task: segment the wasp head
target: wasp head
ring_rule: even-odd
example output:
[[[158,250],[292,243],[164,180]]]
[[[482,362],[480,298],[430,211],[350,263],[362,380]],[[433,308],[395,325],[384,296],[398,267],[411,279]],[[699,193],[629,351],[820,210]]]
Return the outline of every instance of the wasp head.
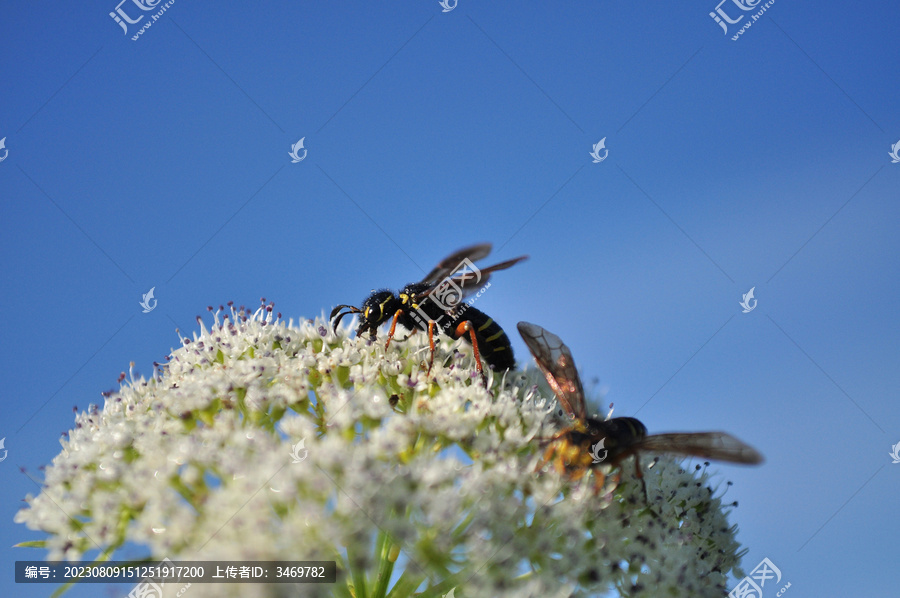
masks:
[[[368,331],[374,339],[377,334],[377,328],[386,321],[393,317],[394,313],[400,308],[400,301],[391,290],[379,290],[372,293],[355,312],[361,314],[361,319],[357,331],[358,336]]]
[[[357,336],[366,331],[370,331],[374,337],[378,327],[390,317],[399,307],[399,300],[390,290],[381,290],[373,291],[360,307],[348,305],[339,305],[332,310],[330,317],[333,322],[333,326],[336,330],[343,317],[350,314],[361,314],[361,319],[357,331]]]

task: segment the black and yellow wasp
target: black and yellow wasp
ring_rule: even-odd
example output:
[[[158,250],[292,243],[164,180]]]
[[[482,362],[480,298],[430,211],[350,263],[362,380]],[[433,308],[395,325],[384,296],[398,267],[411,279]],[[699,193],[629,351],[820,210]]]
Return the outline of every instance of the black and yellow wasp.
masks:
[[[491,252],[491,244],[479,244],[459,250],[443,260],[419,282],[408,284],[397,294],[390,290],[373,291],[360,307],[340,305],[332,310],[330,317],[336,329],[344,315],[360,313],[361,317],[357,332],[358,336],[367,331],[374,340],[377,336],[377,329],[391,319],[391,324],[385,348],[389,347],[398,324],[411,331],[422,330],[428,332],[431,352],[429,372],[433,363],[435,347],[434,336],[436,327],[454,339],[464,338],[472,344],[477,368],[482,380],[486,380],[481,362],[482,358],[492,369],[503,370],[515,367],[515,361],[511,344],[505,332],[492,318],[465,301],[473,292],[486,289],[491,273],[508,268],[528,257],[521,256],[480,270],[472,263],[485,257]]]
[[[551,461],[558,472],[576,481],[596,465],[610,465],[617,471],[614,486],[618,484],[620,463],[629,456],[634,456],[636,476],[643,481],[638,457],[641,452],[672,453],[743,464],[760,464],[764,458],[755,449],[725,432],[672,433],[648,435],[643,423],[633,417],[619,417],[603,420],[588,417],[583,388],[569,348],[555,335],[539,326],[525,322],[519,322],[517,328],[563,409],[574,422],[551,438],[540,467]],[[604,481],[604,476],[595,469],[595,488],[599,491]]]

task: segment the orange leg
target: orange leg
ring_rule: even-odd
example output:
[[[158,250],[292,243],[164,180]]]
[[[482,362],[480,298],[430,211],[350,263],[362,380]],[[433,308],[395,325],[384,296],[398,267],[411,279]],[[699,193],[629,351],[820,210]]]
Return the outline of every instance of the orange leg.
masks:
[[[589,470],[588,468],[584,467],[580,467],[572,471],[568,475],[569,479],[573,482],[577,482],[581,480]]]
[[[435,352],[434,331],[436,322],[432,320],[429,320],[428,325],[428,331],[430,350],[430,357],[428,371],[429,376],[433,365]]]
[[[554,447],[551,444],[545,451],[543,456],[541,460],[536,467],[535,472],[539,472],[550,460],[553,454]]]
[[[395,333],[396,326],[399,318],[402,315],[403,311],[402,309],[397,311],[393,317],[391,326],[388,335],[387,341],[385,345],[385,350],[387,350],[393,337]]]
[[[457,326],[456,331],[456,339],[462,336],[467,332],[469,333],[478,372],[480,375],[484,386],[486,389],[488,385],[486,376],[484,373],[481,361],[479,348],[475,333],[475,329],[471,322],[467,320]]]
[[[562,429],[553,436],[545,440],[548,444],[548,448],[546,449],[542,459],[538,465],[535,471],[542,469],[551,459],[555,452],[565,450],[559,447],[558,440],[564,437],[570,433],[572,429]],[[560,475],[565,473],[565,464],[563,456],[561,455],[554,463],[554,467]]]
[[[543,457],[536,467],[535,472],[539,472],[548,462],[550,462],[556,452],[558,447],[552,442],[545,451]],[[560,476],[565,473],[565,469],[562,457],[553,460],[554,468]]]
[[[595,477],[594,482],[594,494],[599,495],[601,491],[604,487],[606,476],[598,469],[594,469],[593,472]]]
[[[613,482],[610,488],[610,492],[614,491],[617,487],[619,483],[621,478],[619,469],[616,469],[616,471],[613,477]]]

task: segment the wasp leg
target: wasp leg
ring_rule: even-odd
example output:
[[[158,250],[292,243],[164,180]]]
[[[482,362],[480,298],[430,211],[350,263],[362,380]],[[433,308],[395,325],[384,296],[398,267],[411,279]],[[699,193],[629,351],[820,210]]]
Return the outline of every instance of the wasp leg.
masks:
[[[428,332],[430,351],[430,356],[428,370],[428,375],[430,375],[434,360],[435,350],[434,335],[434,331],[436,323],[434,320],[429,320],[428,325]]]
[[[540,472],[547,463],[551,461],[557,448],[556,445],[551,443],[547,448],[544,453],[541,460],[535,468],[535,473]],[[560,475],[564,474],[565,470],[561,459],[557,459],[554,463],[554,467]]]
[[[635,466],[635,474],[637,478],[641,480],[642,487],[647,504],[650,505],[650,500],[649,495],[644,477],[643,477],[638,455],[635,452],[634,456]]]
[[[535,472],[539,472],[550,460],[553,454],[554,447],[552,446],[548,446],[543,455],[542,458],[535,468]]]
[[[610,493],[614,491],[618,487],[621,477],[620,470],[617,468],[614,475],[612,477],[612,483],[609,490]]]
[[[487,377],[484,373],[480,353],[479,346],[476,338],[475,329],[472,323],[468,319],[457,326],[456,331],[456,339],[468,332],[470,337],[477,370],[482,380],[484,387],[488,387]]]
[[[548,446],[542,459],[535,470],[536,472],[543,468],[550,460],[554,453],[558,448],[557,441],[567,435],[571,431],[568,429],[562,429],[553,436],[547,439],[543,439],[543,441],[547,442]],[[564,473],[564,465],[560,462],[559,467],[555,467],[560,474]]]
[[[566,463],[564,455],[558,447],[555,453],[555,458],[553,462],[554,469],[555,469],[558,475],[563,476],[567,475],[566,467]]]
[[[606,476],[599,469],[595,468],[593,471],[595,477],[594,482],[594,495],[596,496],[600,494],[604,487],[606,479]]]
[[[580,467],[576,469],[568,475],[569,479],[573,482],[577,482],[581,480],[589,470],[588,468]]]
[[[401,316],[403,312],[402,308],[395,313],[393,317],[391,326],[388,335],[387,341],[385,345],[385,350],[387,350],[393,337],[394,337],[396,326],[400,316]]]
[[[635,465],[635,474],[638,479],[640,479],[646,503],[647,508],[653,517],[661,521],[662,519],[659,514],[655,511],[651,505],[648,489],[640,466],[638,454],[634,453]]]

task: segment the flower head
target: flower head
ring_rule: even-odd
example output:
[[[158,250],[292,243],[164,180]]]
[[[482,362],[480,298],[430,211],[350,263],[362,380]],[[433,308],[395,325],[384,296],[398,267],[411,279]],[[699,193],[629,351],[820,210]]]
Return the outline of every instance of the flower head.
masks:
[[[170,355],[169,362],[149,379],[131,377],[99,407],[80,413],[46,475],[43,489],[15,519],[48,534],[49,559],[78,559],[91,550],[113,551],[127,542],[145,546],[155,560],[337,560],[339,586],[307,585],[308,593],[347,595],[348,586],[366,585],[367,596],[383,596],[390,585],[403,597],[430,587],[434,595],[483,596],[580,596],[616,589],[625,596],[722,596],[727,576],[738,565],[737,542],[706,471],[684,471],[676,460],[662,459],[645,474],[653,503],[649,505],[639,483],[624,471],[616,489],[598,494],[589,476],[574,482],[541,465],[546,442],[560,427],[555,401],[543,397],[521,372],[489,373],[490,390],[484,388],[475,373],[471,349],[463,340],[440,339],[432,371],[427,373],[429,346],[425,334],[398,335],[389,348],[365,338],[351,338],[347,327],[333,331],[324,319],[287,324],[266,305],[254,312],[223,308]],[[190,595],[280,596],[278,586],[193,584]]]

